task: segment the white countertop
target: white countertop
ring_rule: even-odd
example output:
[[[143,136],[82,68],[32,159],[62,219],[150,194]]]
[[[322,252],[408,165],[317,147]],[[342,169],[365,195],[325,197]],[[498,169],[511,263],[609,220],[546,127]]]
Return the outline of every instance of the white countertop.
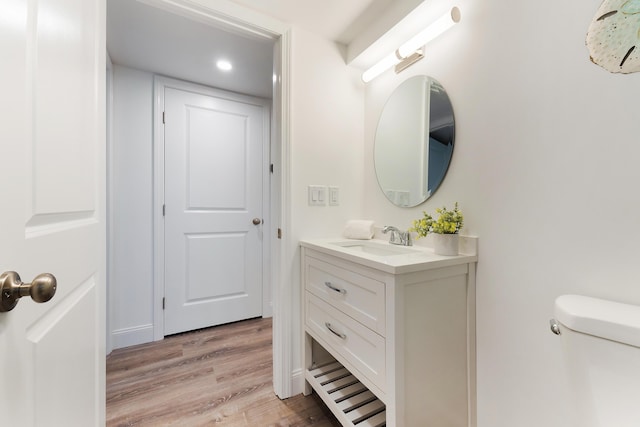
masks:
[[[392,245],[388,241],[375,239],[371,240],[363,240],[347,239],[340,237],[333,238],[313,239],[299,241],[301,246],[312,249],[372,268],[394,274],[408,273],[468,263],[477,261],[477,255],[462,254],[457,256],[444,256],[435,254],[431,248],[420,246],[404,246]],[[379,251],[383,254],[375,254]]]

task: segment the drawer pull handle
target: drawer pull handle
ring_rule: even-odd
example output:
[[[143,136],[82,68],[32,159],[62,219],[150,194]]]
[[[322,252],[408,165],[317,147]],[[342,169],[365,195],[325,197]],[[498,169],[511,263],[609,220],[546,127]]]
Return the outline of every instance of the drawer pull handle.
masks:
[[[338,337],[344,340],[347,338],[345,334],[337,332],[337,331],[333,329],[332,325],[328,322],[325,322],[325,325],[328,330]]]
[[[331,284],[333,283],[326,281],[325,284],[328,288],[336,292],[343,294],[343,295],[347,293],[348,292],[344,289],[339,288]]]

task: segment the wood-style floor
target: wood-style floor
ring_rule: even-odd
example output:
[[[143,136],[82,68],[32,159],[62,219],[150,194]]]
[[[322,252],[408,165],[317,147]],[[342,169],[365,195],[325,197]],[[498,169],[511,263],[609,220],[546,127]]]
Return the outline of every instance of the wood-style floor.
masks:
[[[265,427],[270,426],[306,426],[327,427],[340,425],[316,395],[305,397],[301,395],[282,401],[273,393],[272,378],[272,319],[253,319],[245,321],[186,333],[168,337],[162,341],[116,350],[107,357],[107,375],[106,408],[107,426],[204,426],[208,425]]]

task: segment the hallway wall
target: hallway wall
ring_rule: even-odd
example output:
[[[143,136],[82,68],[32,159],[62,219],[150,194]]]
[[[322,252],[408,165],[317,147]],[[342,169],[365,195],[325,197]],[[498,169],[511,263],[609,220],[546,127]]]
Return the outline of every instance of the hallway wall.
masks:
[[[113,175],[110,182],[111,206],[111,244],[110,293],[109,310],[111,315],[109,331],[111,335],[113,348],[120,348],[153,340],[153,211],[152,200],[153,192],[152,177],[153,155],[152,125],[153,121],[153,74],[114,64],[113,89],[113,131],[110,162]]]

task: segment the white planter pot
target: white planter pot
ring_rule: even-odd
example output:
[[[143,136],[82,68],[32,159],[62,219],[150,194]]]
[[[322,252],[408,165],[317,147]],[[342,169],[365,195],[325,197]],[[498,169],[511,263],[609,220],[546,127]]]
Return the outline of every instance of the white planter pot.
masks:
[[[436,254],[448,256],[454,256],[459,254],[459,234],[433,234],[434,242],[434,251]]]

